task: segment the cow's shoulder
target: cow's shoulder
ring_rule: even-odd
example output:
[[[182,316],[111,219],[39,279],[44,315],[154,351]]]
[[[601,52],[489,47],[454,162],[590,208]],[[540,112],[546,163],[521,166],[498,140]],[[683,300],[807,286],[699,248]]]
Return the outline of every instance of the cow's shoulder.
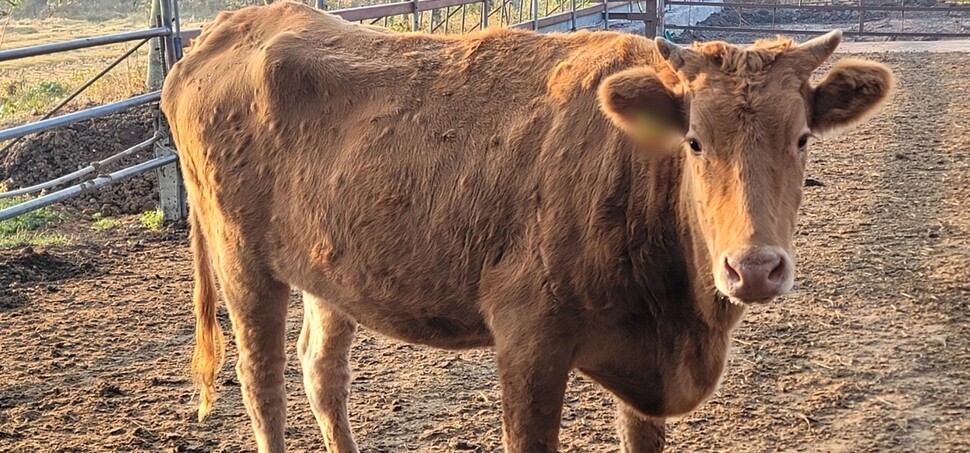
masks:
[[[652,42],[642,37],[626,33],[612,32],[597,32],[581,31],[565,35],[560,35],[559,39],[564,40],[568,51],[550,73],[547,82],[550,94],[556,98],[564,100],[571,98],[577,94],[593,92],[605,77],[621,70],[636,66],[655,66],[654,47]]]

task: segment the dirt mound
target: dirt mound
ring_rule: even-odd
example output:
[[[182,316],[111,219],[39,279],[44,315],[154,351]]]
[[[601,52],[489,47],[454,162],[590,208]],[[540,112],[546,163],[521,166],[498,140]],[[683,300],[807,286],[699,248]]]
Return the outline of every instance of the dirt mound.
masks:
[[[824,24],[858,22],[858,12],[854,11],[798,10],[746,9],[740,11],[735,8],[728,8],[713,14],[698,24],[704,26],[734,27],[741,26],[766,26],[784,24]],[[872,20],[886,16],[885,12],[866,12],[866,20]]]
[[[142,106],[130,110],[44,132],[26,138],[15,144],[5,155],[0,154],[0,182],[10,190],[36,184],[67,174],[91,163],[108,157],[151,137],[154,130],[153,123],[155,112],[151,106]],[[89,214],[99,211],[108,216],[136,213],[154,209],[157,203],[157,181],[153,171],[66,201],[60,205],[68,210]],[[150,159],[154,154],[150,149],[123,159],[102,170],[106,173],[113,172],[130,165]]]
[[[95,268],[91,260],[77,261],[69,260],[59,256],[52,255],[45,250],[38,253],[29,247],[23,250],[21,256],[0,263],[0,267],[3,271],[0,280],[0,284],[16,282],[24,283],[31,282],[52,282],[86,275]]]

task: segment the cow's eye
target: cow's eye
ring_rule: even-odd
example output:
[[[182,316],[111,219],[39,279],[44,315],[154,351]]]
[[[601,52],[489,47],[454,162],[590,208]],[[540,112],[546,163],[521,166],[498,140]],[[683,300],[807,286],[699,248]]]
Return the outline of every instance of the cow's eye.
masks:
[[[702,150],[700,142],[697,139],[693,138],[689,138],[688,143],[692,151],[692,152],[695,156],[699,156],[700,155]]]
[[[810,134],[803,134],[799,139],[797,143],[798,149],[802,150],[806,147],[808,143],[810,138]]]

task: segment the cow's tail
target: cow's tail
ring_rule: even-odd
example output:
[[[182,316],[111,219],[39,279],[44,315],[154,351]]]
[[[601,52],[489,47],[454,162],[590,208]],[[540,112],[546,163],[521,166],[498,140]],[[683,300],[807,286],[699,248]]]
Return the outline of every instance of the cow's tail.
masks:
[[[189,211],[191,245],[195,272],[193,297],[196,320],[196,343],[192,363],[192,372],[196,387],[200,393],[200,401],[198,411],[199,421],[203,421],[209,413],[216,396],[215,381],[217,372],[222,367],[224,355],[224,335],[216,317],[218,305],[217,291],[207,246],[200,224],[199,213],[195,208]]]

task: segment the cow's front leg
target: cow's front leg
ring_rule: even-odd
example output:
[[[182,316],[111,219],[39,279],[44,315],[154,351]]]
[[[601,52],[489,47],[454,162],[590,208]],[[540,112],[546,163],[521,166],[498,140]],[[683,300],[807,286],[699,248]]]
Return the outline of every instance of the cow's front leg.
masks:
[[[659,453],[665,448],[665,420],[661,418],[650,417],[642,415],[619,400],[617,404],[618,410],[617,427],[622,453]]]
[[[311,404],[312,411],[322,431],[326,447],[328,453],[357,453],[358,449],[351,431],[347,407],[351,377],[349,362],[349,355],[356,329],[356,321],[329,307],[326,302],[308,293],[304,293],[304,321],[297,347],[304,375],[304,386]]]
[[[571,335],[553,315],[540,304],[521,304],[510,310],[504,310],[491,320],[495,343],[502,396],[503,424],[503,441],[506,453],[545,453],[558,451],[558,437],[565,390],[573,360],[575,335]]]
[[[503,425],[503,440],[506,453],[545,453],[558,451],[558,438],[564,394],[570,367],[569,351],[547,343],[554,339],[528,338],[499,347],[497,356],[502,395]],[[539,342],[547,347],[539,347]]]

